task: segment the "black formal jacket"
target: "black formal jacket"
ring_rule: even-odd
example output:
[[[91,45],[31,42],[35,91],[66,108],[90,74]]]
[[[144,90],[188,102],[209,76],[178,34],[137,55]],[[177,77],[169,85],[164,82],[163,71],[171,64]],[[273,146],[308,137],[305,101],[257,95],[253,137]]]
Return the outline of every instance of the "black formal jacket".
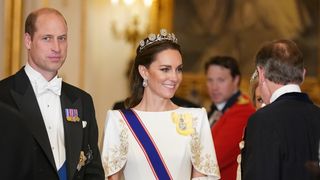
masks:
[[[32,179],[32,169],[31,171],[32,163],[32,156],[28,156],[28,154],[32,153],[32,147],[35,142],[33,139],[31,134],[26,127],[26,122],[23,118],[18,111],[10,106],[0,102],[0,152],[1,156],[0,171],[0,179],[7,180],[21,180]]]
[[[62,86],[60,99],[61,101],[65,140],[67,168],[67,175],[69,180],[76,179],[104,179],[104,173],[97,144],[98,138],[98,130],[95,116],[95,112],[93,102],[91,96],[85,92],[63,81]],[[55,180],[59,179],[56,168],[53,155],[45,125],[37,102],[36,97],[29,79],[26,74],[23,67],[22,69],[12,76],[0,81],[0,100],[18,110],[28,122],[26,124],[34,139],[33,149],[32,153],[26,154],[24,156],[32,156],[32,179],[38,180]],[[67,121],[65,109],[77,109],[79,115],[80,121],[76,122]],[[86,157],[86,161],[84,163],[80,163],[80,154],[81,150]],[[82,125],[86,123],[86,128]],[[10,159],[5,159],[5,161],[10,161]],[[0,163],[5,163],[2,159]]]
[[[318,161],[318,156],[320,135],[320,109],[311,102],[306,94],[302,93],[286,93],[278,98],[276,101],[262,108],[250,117],[247,126],[244,139],[244,148],[242,151],[242,180],[309,180],[314,178],[308,171],[305,165],[309,161]]]

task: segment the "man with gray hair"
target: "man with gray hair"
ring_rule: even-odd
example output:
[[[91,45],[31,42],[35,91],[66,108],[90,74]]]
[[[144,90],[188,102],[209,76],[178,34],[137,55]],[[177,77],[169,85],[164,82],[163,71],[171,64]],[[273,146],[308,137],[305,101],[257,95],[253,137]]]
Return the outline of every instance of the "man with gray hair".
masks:
[[[256,55],[256,67],[258,72],[259,86],[263,99],[270,104],[259,110],[249,118],[244,139],[245,143],[242,152],[242,180],[249,180],[306,180],[313,179],[312,174],[307,171],[306,163],[310,161],[319,163],[318,154],[320,135],[320,109],[312,103],[307,94],[301,92],[299,85],[303,82],[305,76],[305,72],[302,53],[294,42],[289,40],[276,40],[263,45]]]

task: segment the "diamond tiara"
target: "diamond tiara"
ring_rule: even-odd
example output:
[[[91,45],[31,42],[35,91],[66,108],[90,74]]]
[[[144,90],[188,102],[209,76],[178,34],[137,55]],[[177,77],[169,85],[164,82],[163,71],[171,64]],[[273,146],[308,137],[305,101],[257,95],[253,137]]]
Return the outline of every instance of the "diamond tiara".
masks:
[[[258,77],[258,72],[256,69],[252,75],[251,74],[250,83],[251,83],[257,79]]]
[[[139,43],[139,52],[140,52],[146,47],[154,43],[159,41],[168,40],[174,42],[174,43],[178,43],[178,41],[176,37],[173,33],[168,33],[166,29],[160,29],[160,34],[156,34],[158,35],[152,33],[147,36],[149,37],[144,40],[141,40]]]

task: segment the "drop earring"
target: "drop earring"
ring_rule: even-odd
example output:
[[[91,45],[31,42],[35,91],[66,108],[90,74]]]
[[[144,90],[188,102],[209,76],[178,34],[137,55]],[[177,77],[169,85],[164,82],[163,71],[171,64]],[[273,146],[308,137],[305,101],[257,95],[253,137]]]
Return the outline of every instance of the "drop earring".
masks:
[[[143,81],[142,85],[144,88],[148,86],[148,80],[147,79],[143,79]]]

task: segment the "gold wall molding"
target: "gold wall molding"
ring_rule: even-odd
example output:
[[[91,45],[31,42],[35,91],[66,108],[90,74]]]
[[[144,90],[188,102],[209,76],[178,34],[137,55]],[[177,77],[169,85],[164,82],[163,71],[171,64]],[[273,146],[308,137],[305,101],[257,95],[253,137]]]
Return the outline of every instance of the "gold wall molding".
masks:
[[[173,7],[174,5],[173,0],[154,0],[151,8],[150,23],[150,32],[159,32],[159,29],[162,28],[166,28],[167,30],[171,32],[172,31],[173,23]]]
[[[4,35],[5,39],[4,50],[4,72],[4,76],[8,76],[16,72],[20,68],[21,64],[21,48],[22,26],[22,0],[16,0],[12,1],[6,0],[4,3],[4,21],[5,31]]]
[[[87,8],[87,0],[82,0],[81,3],[81,15],[80,34],[80,53],[79,72],[79,86],[80,88],[84,88],[85,74],[85,62],[86,56],[87,32]]]

